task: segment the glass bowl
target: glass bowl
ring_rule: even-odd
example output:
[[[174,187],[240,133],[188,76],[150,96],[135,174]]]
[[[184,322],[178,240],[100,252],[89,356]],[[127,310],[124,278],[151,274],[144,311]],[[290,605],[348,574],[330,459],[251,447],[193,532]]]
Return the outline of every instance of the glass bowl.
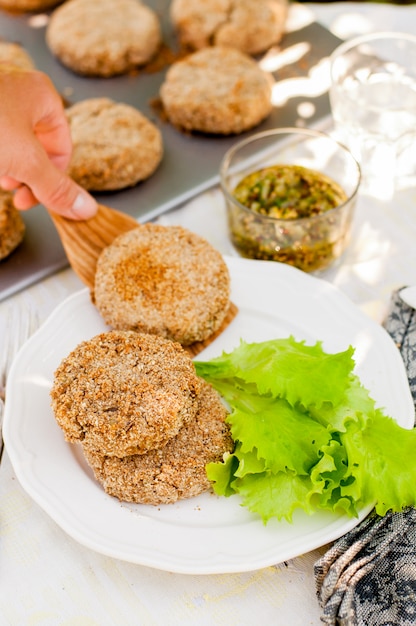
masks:
[[[283,128],[258,133],[236,143],[224,156],[220,169],[220,181],[226,204],[230,239],[237,252],[244,257],[282,262],[295,266],[307,272],[323,270],[342,255],[349,242],[355,205],[361,178],[360,166],[346,147],[325,133],[309,129]],[[275,178],[276,165],[278,171],[279,179]],[[268,167],[266,178],[262,171]],[[274,195],[272,200],[270,194],[272,189]]]

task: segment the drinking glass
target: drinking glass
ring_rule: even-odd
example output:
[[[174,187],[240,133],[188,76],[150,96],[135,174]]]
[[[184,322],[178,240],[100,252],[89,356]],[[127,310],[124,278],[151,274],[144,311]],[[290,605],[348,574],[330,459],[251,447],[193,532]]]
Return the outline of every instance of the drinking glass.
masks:
[[[348,146],[361,165],[363,181],[374,180],[382,191],[391,193],[398,184],[414,184],[416,172],[416,36],[407,33],[379,32],[354,38],[341,44],[332,54],[330,60],[331,85],[329,94],[336,135],[338,139]]]

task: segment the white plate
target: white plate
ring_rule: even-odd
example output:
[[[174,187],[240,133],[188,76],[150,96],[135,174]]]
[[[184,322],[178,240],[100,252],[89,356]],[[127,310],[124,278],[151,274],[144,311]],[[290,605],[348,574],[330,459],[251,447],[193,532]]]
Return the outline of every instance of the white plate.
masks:
[[[25,345],[16,358],[9,376],[4,431],[6,446],[17,476],[25,490],[70,536],[95,551],[121,559],[173,572],[199,574],[234,572],[253,570],[292,558],[332,541],[354,527],[359,520],[323,512],[309,516],[300,511],[294,517],[293,523],[270,521],[267,526],[241,506],[238,497],[225,498],[207,494],[171,505],[157,507],[122,503],[106,494],[95,480],[78,447],[66,443],[50,408],[49,394],[55,368],[79,342],[107,329],[90,299],[88,291],[84,290],[67,299]],[[327,282],[314,278],[288,266],[270,262],[242,260],[230,257],[226,259],[231,272],[233,300],[239,308],[239,314],[225,332],[197,358],[205,359],[233,349],[241,340],[259,341],[293,334],[297,339],[312,342],[322,339],[325,350],[332,352],[346,349],[351,343],[355,348],[356,372],[377,402],[406,429],[413,427],[413,405],[403,364],[396,346],[385,331],[361,312],[341,293]],[[361,520],[368,513],[368,509],[360,512]]]

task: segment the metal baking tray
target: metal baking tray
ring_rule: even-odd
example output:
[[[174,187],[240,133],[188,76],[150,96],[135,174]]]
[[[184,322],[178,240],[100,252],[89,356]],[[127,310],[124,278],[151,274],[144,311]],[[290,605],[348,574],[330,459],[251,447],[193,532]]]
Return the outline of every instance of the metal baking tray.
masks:
[[[136,74],[111,78],[88,78],[79,76],[62,66],[50,52],[45,42],[47,14],[37,15],[30,14],[18,15],[0,12],[0,39],[21,43],[32,57],[38,68],[49,75],[58,90],[70,104],[91,97],[106,97],[133,105],[157,124],[163,134],[164,156],[161,164],[152,177],[134,187],[114,193],[95,194],[99,202],[126,212],[143,221],[147,221],[183,203],[199,193],[218,183],[218,174],[220,162],[225,152],[240,136],[221,137],[183,134],[159,117],[153,106],[167,68],[156,72],[140,71]],[[52,222],[44,208],[39,206],[23,214],[27,229],[24,242],[6,259],[0,262],[0,300],[65,267],[67,259]],[[279,79],[307,76],[310,69],[330,53],[341,41],[320,24],[314,22],[296,31],[287,33],[281,43],[281,49],[296,48],[296,44],[308,43],[300,58],[278,70],[274,75]],[[244,135],[274,127],[294,126],[299,123],[298,107],[306,101],[312,104],[312,113],[306,123],[313,124],[329,114],[329,102],[327,92],[314,97],[295,96],[281,106],[276,106],[267,120]],[[148,0],[147,4],[160,15],[165,46],[173,52],[177,51],[177,42],[169,21],[169,0]]]

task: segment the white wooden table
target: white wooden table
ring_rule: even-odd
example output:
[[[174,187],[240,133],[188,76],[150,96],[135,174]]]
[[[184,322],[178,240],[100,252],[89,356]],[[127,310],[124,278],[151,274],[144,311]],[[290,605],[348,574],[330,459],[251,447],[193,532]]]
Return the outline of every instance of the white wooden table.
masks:
[[[0,467],[0,626],[132,626],[243,626],[255,623],[282,626],[319,626],[320,610],[315,594],[312,565],[324,551],[324,547],[285,563],[248,573],[199,576],[174,574],[112,559],[87,549],[65,534],[22,489],[14,473],[6,449]],[[396,197],[385,200],[362,193],[358,203],[352,243],[340,266],[327,272],[324,278],[340,288],[366,313],[378,322],[382,321],[391,291],[398,286],[416,284],[416,188],[398,192]],[[416,5],[404,7],[384,4],[338,2],[327,4],[312,3],[304,6],[303,11],[320,21],[341,38],[370,30],[393,30],[416,31]],[[227,236],[222,195],[215,189],[159,219],[163,223],[178,223],[202,234],[224,253],[232,253]],[[66,270],[0,303],[0,330],[4,325],[7,312],[21,306],[36,309],[42,321],[63,300],[83,286],[71,270]]]

